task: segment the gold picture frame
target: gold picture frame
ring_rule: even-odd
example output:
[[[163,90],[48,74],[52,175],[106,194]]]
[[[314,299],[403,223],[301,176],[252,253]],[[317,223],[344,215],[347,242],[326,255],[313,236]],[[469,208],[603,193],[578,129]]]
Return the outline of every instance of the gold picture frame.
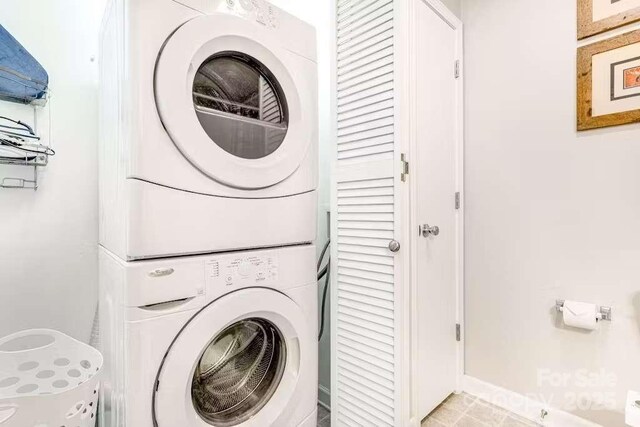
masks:
[[[635,22],[640,21],[640,7],[633,7],[618,14],[601,19],[594,20],[594,2],[599,0],[578,0],[578,39],[580,40],[598,34]],[[610,0],[612,4],[622,0]]]
[[[640,48],[640,30],[636,30],[599,42],[582,47],[578,49],[577,65],[577,127],[579,131],[635,123],[640,122],[640,85],[635,85],[636,80],[640,83],[640,74],[636,74],[640,63],[640,56],[636,57]],[[602,87],[596,87],[594,92],[594,58],[598,54],[595,81]],[[594,115],[594,109],[600,109],[599,114]],[[624,58],[619,60],[621,55],[630,55]],[[630,101],[634,109],[628,109]],[[623,108],[616,109],[622,104]],[[627,49],[634,49],[628,53]],[[606,59],[609,55],[613,59]],[[633,82],[630,76],[634,76]]]

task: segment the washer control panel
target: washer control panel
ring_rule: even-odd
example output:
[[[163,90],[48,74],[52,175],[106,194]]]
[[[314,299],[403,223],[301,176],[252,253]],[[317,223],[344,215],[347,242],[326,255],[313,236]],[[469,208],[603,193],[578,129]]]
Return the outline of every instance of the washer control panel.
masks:
[[[261,253],[259,254],[245,254],[229,255],[222,257],[209,260],[206,264],[206,269],[208,277],[214,284],[229,287],[264,286],[278,281],[278,268],[277,257],[275,253]]]
[[[242,14],[247,14],[260,24],[273,28],[279,28],[279,16],[278,9],[265,0],[226,0],[229,8]]]

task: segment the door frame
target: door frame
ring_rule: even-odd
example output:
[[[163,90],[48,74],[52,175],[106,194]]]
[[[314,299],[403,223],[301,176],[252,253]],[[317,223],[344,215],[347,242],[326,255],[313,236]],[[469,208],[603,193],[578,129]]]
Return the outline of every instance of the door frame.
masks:
[[[415,170],[419,166],[412,161],[417,155],[417,102],[412,82],[418,77],[416,71],[416,9],[420,2],[429,7],[445,21],[456,33],[456,56],[459,62],[459,76],[456,81],[456,191],[460,193],[460,208],[456,213],[456,318],[461,327],[461,339],[457,346],[456,392],[462,391],[462,380],[465,372],[464,361],[464,161],[464,98],[463,23],[439,0],[396,0],[398,4],[398,23],[408,23],[408,25],[398,25],[398,64],[397,75],[401,102],[396,101],[400,116],[399,129],[402,152],[407,154],[409,165],[409,174],[408,185],[403,186],[403,199],[409,208],[403,210],[403,240],[409,244],[410,255],[406,258],[404,269],[407,280],[403,280],[403,287],[409,291],[403,293],[403,311],[404,331],[410,331],[407,338],[409,351],[405,355],[405,368],[403,374],[404,379],[402,387],[404,411],[407,416],[407,425],[419,427],[421,420],[417,414],[418,400],[418,384],[416,380],[419,367],[418,362],[417,301],[414,297],[417,293],[417,247],[418,239],[415,232],[419,225],[415,204],[418,194],[417,182],[412,178],[411,169]],[[451,64],[452,70],[452,78],[454,78],[455,64]],[[451,334],[456,333],[452,325]]]

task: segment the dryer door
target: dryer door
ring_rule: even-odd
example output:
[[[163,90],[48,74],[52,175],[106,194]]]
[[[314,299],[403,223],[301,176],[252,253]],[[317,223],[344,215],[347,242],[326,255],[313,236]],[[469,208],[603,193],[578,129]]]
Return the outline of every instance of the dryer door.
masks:
[[[310,359],[315,347],[313,338],[299,330],[305,323],[305,317],[299,306],[281,293],[261,288],[239,290],[221,298],[200,311],[182,330],[170,347],[158,374],[153,400],[155,425],[166,426],[266,426],[281,422],[297,403],[295,398],[301,388],[300,373],[313,368]]]
[[[162,121],[172,140],[185,157],[204,174],[229,186],[247,189],[265,188],[279,183],[294,173],[304,158],[316,133],[315,101],[316,87],[316,67],[314,63],[281,47],[271,29],[232,15],[215,14],[196,18],[184,24],[168,39],[158,59],[155,74],[156,103]]]

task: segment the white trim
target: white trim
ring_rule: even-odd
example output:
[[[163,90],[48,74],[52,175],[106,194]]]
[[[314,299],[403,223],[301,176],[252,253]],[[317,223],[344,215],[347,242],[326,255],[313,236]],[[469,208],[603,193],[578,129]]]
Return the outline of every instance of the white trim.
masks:
[[[408,62],[412,61],[411,50],[412,41],[410,25],[404,23],[411,23],[410,2],[403,0],[395,0],[394,5],[394,92],[395,154],[395,165],[397,169],[395,185],[395,228],[396,238],[403,246],[396,258],[395,283],[398,290],[396,297],[396,327],[396,418],[398,425],[414,425],[411,418],[414,406],[414,394],[412,388],[413,369],[411,364],[413,349],[406,345],[413,342],[412,319],[413,314],[411,297],[412,293],[410,285],[412,280],[411,257],[414,250],[411,237],[411,209],[412,187],[411,168],[406,182],[401,181],[402,166],[401,155],[404,153],[409,155],[407,161],[411,162],[411,144],[412,122],[410,102],[412,98],[411,92],[412,80],[406,75]]]
[[[457,381],[458,391],[462,386],[462,379],[465,374],[465,364],[464,359],[465,337],[464,300],[465,293],[464,262],[464,228],[465,206],[464,170],[464,140],[465,136],[464,101],[464,83],[465,79],[464,60],[464,27],[462,21],[452,14],[450,16],[456,25],[457,39],[456,45],[457,49],[457,53],[456,57],[459,62],[459,77],[457,80],[457,94],[456,94],[458,105],[457,114],[458,114],[456,131],[457,137],[456,151],[457,183],[457,190],[460,194],[460,208],[457,212],[457,300],[457,320],[460,325],[461,331],[460,341],[458,345],[458,377]]]
[[[417,149],[417,143],[415,134],[416,112],[416,102],[410,82],[416,82],[415,57],[412,53],[415,46],[416,29],[415,20],[415,6],[417,1],[422,1],[433,10],[456,31],[457,57],[460,61],[460,75],[456,83],[457,112],[456,135],[456,189],[461,195],[461,205],[456,214],[457,234],[457,291],[456,318],[461,327],[462,332],[457,353],[457,391],[461,390],[465,368],[464,363],[464,104],[463,35],[463,23],[439,0],[402,0],[404,14],[401,22],[408,22],[408,25],[397,25],[397,27],[407,27],[407,32],[399,42],[402,46],[398,56],[404,67],[398,71],[398,79],[405,82],[401,89],[405,95],[405,99],[411,99],[407,114],[408,119],[400,123],[409,139],[409,160],[413,159]],[[417,299],[410,296],[417,294],[417,261],[414,257],[417,252],[417,240],[410,231],[417,229],[418,222],[412,205],[408,205],[406,215],[411,218],[406,223],[410,225],[406,231],[411,254],[410,267],[410,293],[404,300],[404,311],[408,311],[409,326],[404,328],[410,331],[410,352],[411,350],[409,377],[404,376],[403,389],[408,389],[410,404],[407,426],[419,426],[421,421],[417,412],[418,383],[412,379],[417,378],[418,338],[416,325],[417,321]],[[411,170],[408,189],[410,200],[416,200],[417,194],[416,182],[411,178]],[[412,164],[414,170],[417,165]]]
[[[414,372],[415,366],[413,362],[417,351],[416,345],[418,336],[415,328],[417,308],[416,302],[411,298],[415,291],[413,284],[415,280],[415,268],[412,261],[416,248],[416,242],[411,236],[412,225],[415,221],[412,214],[411,200],[415,199],[415,187],[412,183],[413,179],[412,175],[416,165],[412,162],[412,147],[415,143],[413,127],[415,122],[415,109],[412,103],[412,83],[416,77],[414,71],[414,64],[415,58],[412,54],[414,48],[415,38],[411,36],[415,34],[414,11],[414,0],[397,0],[396,5],[396,47],[394,52],[396,68],[395,72],[396,86],[398,92],[396,110],[398,115],[397,125],[398,131],[396,137],[403,143],[401,150],[406,153],[409,166],[408,185],[404,186],[401,195],[405,203],[406,209],[400,213],[408,226],[403,231],[403,240],[411,256],[405,257],[405,276],[408,280],[402,283],[403,287],[408,287],[408,292],[404,292],[402,300],[402,316],[405,339],[409,345],[409,351],[405,351],[405,357],[403,361],[404,370],[401,385],[403,400],[404,425],[412,427],[419,427],[421,420],[414,418],[417,406],[417,396]],[[405,103],[399,102],[406,99]]]
[[[468,393],[534,422],[539,423],[547,427],[601,427],[600,425],[578,417],[562,410],[556,409],[528,397],[485,382],[473,377],[465,375],[462,380],[462,387],[464,391]],[[540,416],[542,409],[548,413],[542,422]]]

